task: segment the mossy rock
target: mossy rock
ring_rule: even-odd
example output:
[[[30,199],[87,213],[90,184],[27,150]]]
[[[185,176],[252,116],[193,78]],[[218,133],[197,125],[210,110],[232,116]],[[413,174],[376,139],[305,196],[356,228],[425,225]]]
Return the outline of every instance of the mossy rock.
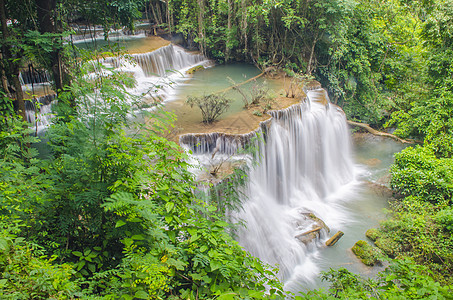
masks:
[[[315,214],[310,212],[311,213],[304,213],[304,215],[316,222],[318,225],[319,226],[323,228],[328,232],[330,232],[330,228],[326,225],[324,221],[316,216]]]
[[[379,229],[375,228],[370,228],[372,229],[367,230],[365,234],[367,238],[368,238],[374,242],[380,237],[381,233]]]
[[[381,251],[377,248],[370,245],[365,241],[361,240],[359,240],[351,249],[353,252],[365,265],[369,266],[373,266],[381,263],[380,258],[382,255]]]
[[[382,238],[378,238],[375,242],[375,245],[387,255],[392,258],[394,258],[396,254],[397,249],[399,248],[397,243],[391,239],[390,238],[380,237]]]
[[[202,69],[204,69],[204,66],[203,65],[199,65],[194,67],[193,67],[186,71],[187,74],[192,74]]]

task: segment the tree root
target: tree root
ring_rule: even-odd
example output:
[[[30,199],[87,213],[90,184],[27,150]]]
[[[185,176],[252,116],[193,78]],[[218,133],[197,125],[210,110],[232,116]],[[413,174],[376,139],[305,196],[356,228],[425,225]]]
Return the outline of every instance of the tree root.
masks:
[[[370,133],[374,135],[379,136],[388,137],[393,139],[402,143],[409,144],[419,143],[419,141],[411,140],[413,139],[407,139],[409,140],[402,139],[392,134],[379,131],[376,130],[369,126],[369,124],[361,123],[348,120],[348,124],[352,126],[356,126],[362,128],[366,130]]]

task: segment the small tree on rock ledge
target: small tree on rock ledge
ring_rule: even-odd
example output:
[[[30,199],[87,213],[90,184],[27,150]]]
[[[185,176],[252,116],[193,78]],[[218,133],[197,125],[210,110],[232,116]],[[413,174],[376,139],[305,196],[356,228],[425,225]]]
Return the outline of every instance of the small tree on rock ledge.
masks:
[[[202,113],[203,122],[208,124],[213,122],[223,113],[230,107],[231,100],[227,98],[223,95],[209,94],[211,95],[197,96],[190,96],[185,102],[192,107],[195,105],[199,107]]]

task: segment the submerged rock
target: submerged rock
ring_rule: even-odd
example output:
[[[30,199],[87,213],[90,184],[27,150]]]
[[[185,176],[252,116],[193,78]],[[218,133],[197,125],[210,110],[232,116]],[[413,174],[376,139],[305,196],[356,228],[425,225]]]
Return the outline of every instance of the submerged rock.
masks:
[[[376,158],[370,158],[372,159],[365,160],[364,163],[369,166],[374,167],[380,165],[382,161],[380,159]]]
[[[204,69],[204,66],[203,65],[199,65],[194,67],[193,67],[186,71],[186,74],[193,74],[198,71]]]
[[[366,182],[365,182],[369,189],[369,190],[374,192],[374,194],[387,198],[391,198],[393,195],[393,190],[388,187],[388,186],[375,182],[368,181]]]

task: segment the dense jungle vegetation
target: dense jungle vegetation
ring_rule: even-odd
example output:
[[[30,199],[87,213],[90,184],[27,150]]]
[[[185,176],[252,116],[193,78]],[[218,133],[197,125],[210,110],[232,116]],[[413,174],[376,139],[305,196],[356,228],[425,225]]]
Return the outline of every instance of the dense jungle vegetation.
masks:
[[[1,41],[0,142],[0,298],[5,299],[238,299],[288,298],[411,299],[452,299],[453,265],[453,0],[447,0],[356,0],[165,0],[92,0],[0,0]],[[67,38],[72,34],[70,24],[102,25],[107,35],[110,28],[128,27],[133,32],[135,20],[149,18],[159,33],[182,33],[188,44],[220,62],[249,61],[270,72],[281,70],[296,78],[316,78],[328,89],[331,100],[343,108],[349,119],[366,122],[377,128],[390,128],[398,136],[415,140],[418,144],[399,153],[391,170],[391,184],[396,196],[388,219],[369,235],[384,255],[392,259],[390,266],[375,279],[365,279],[344,269],[332,270],[322,276],[332,284],[328,290],[292,295],[284,291],[273,270],[244,251],[229,234],[233,228],[224,218],[225,207],[234,202],[234,192],[221,203],[207,203],[194,194],[195,183],[180,147],[162,137],[171,125],[172,115],[153,113],[154,128],[132,123],[126,118],[137,106],[138,100],[127,94],[126,87],[135,85],[130,76],[104,69],[98,58],[112,53],[75,51]],[[51,72],[58,101],[52,126],[47,129],[49,155],[40,158],[34,144],[38,142],[25,120],[25,99],[18,73],[30,67]],[[99,73],[95,78],[86,75],[95,70]]]

